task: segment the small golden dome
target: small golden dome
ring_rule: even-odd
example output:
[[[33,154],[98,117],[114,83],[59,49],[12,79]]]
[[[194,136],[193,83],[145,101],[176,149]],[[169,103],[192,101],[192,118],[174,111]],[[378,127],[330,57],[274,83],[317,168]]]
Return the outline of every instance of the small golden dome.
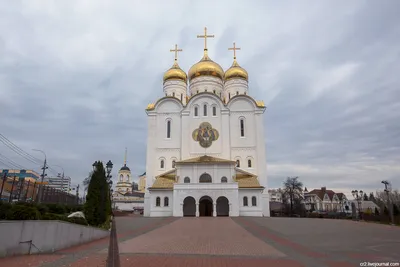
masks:
[[[245,80],[248,81],[248,74],[246,70],[244,68],[240,67],[235,58],[234,61],[231,67],[226,71],[224,76],[225,80],[226,81],[233,78],[240,78]]]
[[[188,74],[189,78],[189,80],[191,80],[196,77],[201,76],[212,76],[217,77],[221,79],[223,79],[224,75],[224,72],[220,65],[216,63],[209,58],[207,54],[207,51],[205,51],[203,58],[197,63],[193,65],[190,69]]]
[[[163,77],[163,82],[165,82],[169,80],[181,80],[186,83],[187,81],[187,76],[185,72],[180,68],[176,60],[175,62],[171,68],[167,71],[165,73]]]

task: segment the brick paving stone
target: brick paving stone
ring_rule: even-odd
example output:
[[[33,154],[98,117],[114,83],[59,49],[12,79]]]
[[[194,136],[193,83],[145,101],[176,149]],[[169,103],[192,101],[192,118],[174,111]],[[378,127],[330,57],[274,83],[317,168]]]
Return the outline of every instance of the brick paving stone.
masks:
[[[67,265],[63,265],[66,267],[105,267],[106,265],[107,255],[95,253],[90,255],[89,255],[82,258],[74,262]]]
[[[182,218],[166,226],[159,228],[140,236],[120,243],[119,248],[120,253],[141,253],[196,254],[219,255],[245,255],[279,257],[284,257],[285,254],[255,237],[234,222],[229,218],[207,218],[199,217],[197,218]]]
[[[285,259],[250,258],[228,257],[190,257],[178,256],[142,255],[137,255],[133,256],[129,255],[121,255],[121,267],[131,267],[135,266],[148,267],[270,267],[306,267],[293,260]]]
[[[53,262],[62,258],[64,256],[62,255],[56,255],[52,254],[48,255],[44,255],[33,255],[19,256],[3,258],[0,258],[0,266],[3,267],[38,267],[42,265],[44,263],[48,263]]]

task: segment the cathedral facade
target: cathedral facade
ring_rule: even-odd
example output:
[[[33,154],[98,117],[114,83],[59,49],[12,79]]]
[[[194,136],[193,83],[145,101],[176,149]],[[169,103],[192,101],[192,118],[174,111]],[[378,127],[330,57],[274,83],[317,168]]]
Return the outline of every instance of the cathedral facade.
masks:
[[[197,37],[204,38],[205,45],[203,58],[191,67],[187,75],[179,66],[177,60],[177,52],[181,51],[175,45],[175,61],[172,67],[163,76],[163,88],[165,96],[148,105],[146,111],[148,118],[148,131],[146,169],[146,178],[144,216],[156,217],[161,216],[270,216],[267,177],[265,142],[263,115],[266,109],[262,101],[257,101],[249,95],[247,71],[239,65],[236,59],[236,45],[233,46],[234,57],[232,66],[225,71],[208,56],[207,38],[211,37],[205,28],[205,34]]]

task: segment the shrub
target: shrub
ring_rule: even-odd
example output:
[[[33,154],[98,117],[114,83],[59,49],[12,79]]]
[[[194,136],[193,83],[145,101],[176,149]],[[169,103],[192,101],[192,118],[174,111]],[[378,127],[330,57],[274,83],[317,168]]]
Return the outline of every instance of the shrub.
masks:
[[[10,210],[12,205],[10,203],[6,202],[1,202],[0,200],[0,220],[5,220],[7,217],[7,215]]]
[[[7,214],[7,219],[10,220],[36,220],[40,219],[40,214],[38,210],[34,207],[25,206],[21,205],[12,205],[12,206],[8,213]]]
[[[51,213],[59,214],[63,214],[67,213],[66,208],[66,206],[65,205],[57,204],[47,204],[48,210]]]

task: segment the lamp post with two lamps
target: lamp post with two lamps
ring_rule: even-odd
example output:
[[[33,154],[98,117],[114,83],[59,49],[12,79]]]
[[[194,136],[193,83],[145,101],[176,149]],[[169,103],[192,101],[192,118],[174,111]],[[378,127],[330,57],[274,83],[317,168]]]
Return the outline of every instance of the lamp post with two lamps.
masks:
[[[351,191],[351,192],[353,196],[357,202],[358,206],[359,219],[362,220],[362,216],[361,207],[363,195],[364,192],[361,190],[357,191],[359,190],[355,190]]]

